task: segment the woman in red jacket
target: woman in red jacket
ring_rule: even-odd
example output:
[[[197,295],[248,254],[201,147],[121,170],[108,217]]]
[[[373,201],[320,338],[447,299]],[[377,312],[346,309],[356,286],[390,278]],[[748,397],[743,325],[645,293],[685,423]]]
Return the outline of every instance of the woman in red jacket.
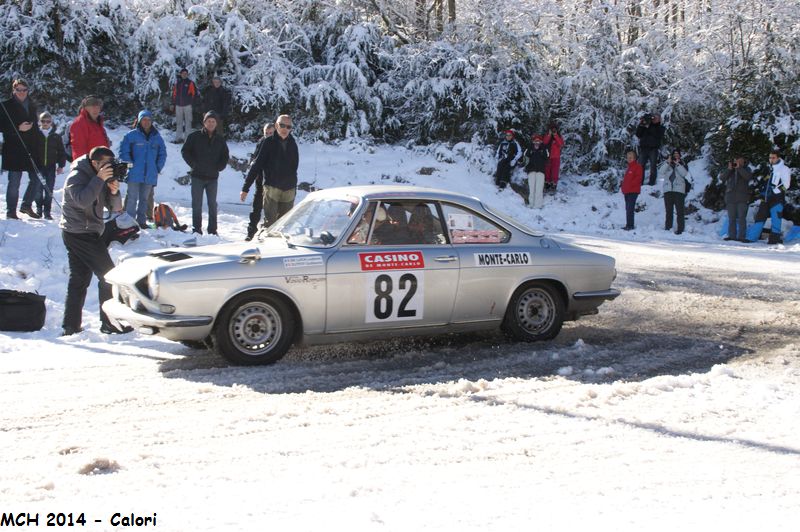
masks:
[[[111,147],[111,143],[108,137],[103,124],[103,119],[101,115],[103,105],[103,101],[99,98],[93,96],[89,96],[83,100],[79,114],[70,127],[70,143],[73,161],[82,156],[89,153],[94,147],[101,146]]]
[[[555,122],[551,122],[548,128],[548,133],[543,137],[543,142],[549,153],[549,158],[545,167],[545,189],[552,193],[555,193],[559,179],[560,161],[561,150],[564,144],[563,138],[558,130],[558,126]]]
[[[626,225],[623,230],[634,230],[634,217],[636,201],[640,193],[643,179],[643,167],[636,159],[636,155],[633,150],[629,150],[626,154],[628,165],[622,182],[621,189],[625,199],[626,217]]]

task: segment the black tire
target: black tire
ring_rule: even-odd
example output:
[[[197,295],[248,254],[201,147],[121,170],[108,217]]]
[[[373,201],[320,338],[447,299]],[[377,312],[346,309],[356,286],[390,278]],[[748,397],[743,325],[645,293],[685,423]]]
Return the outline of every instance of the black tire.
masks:
[[[507,309],[503,324],[503,330],[516,340],[529,342],[547,340],[551,339],[557,336],[563,325],[565,314],[565,304],[562,296],[556,288],[549,283],[541,282],[533,282],[522,286],[513,295]]]
[[[231,363],[239,365],[264,365],[271,364],[281,359],[291,346],[294,335],[295,319],[288,306],[277,296],[264,292],[252,292],[235,297],[229,302],[219,314],[214,333],[215,346],[220,355]]]

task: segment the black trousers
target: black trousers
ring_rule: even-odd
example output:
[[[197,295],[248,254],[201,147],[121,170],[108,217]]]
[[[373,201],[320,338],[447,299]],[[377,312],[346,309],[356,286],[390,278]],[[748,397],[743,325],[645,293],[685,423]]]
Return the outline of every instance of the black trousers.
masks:
[[[626,228],[634,228],[634,224],[635,208],[637,199],[639,194],[637,193],[626,193],[624,194],[626,213]]]
[[[249,216],[249,221],[247,233],[248,237],[252,237],[257,232],[259,222],[260,224],[263,208],[263,185],[259,183],[256,183],[252,206],[252,210]]]
[[[665,229],[670,230],[673,225],[673,211],[677,219],[677,232],[683,232],[685,224],[685,195],[677,192],[667,192],[664,194],[665,212]]]
[[[82,310],[85,302],[87,290],[91,282],[93,273],[98,279],[98,299],[100,306],[100,318],[103,325],[111,326],[108,318],[102,310],[102,303],[112,298],[111,286],[104,280],[104,275],[115,266],[100,235],[93,234],[71,233],[62,230],[62,238],[66,247],[69,266],[69,276],[62,328],[80,329],[82,320]]]
[[[645,180],[644,169],[649,161],[650,169],[649,180],[647,184],[651,186],[655,185],[657,178],[657,168],[659,152],[659,148],[640,148],[640,151],[638,161],[642,166],[643,170],[643,185]]]
[[[510,163],[504,159],[498,162],[495,175],[495,183],[500,189],[504,189],[510,181],[511,169]]]

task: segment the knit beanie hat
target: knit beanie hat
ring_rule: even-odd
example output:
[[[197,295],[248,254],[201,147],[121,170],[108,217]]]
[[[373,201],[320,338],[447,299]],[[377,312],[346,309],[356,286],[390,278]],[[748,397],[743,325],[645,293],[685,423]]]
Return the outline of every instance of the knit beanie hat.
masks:
[[[152,120],[154,118],[153,117],[152,113],[148,110],[144,110],[140,111],[137,117],[137,122],[141,122],[143,118],[148,118]]]

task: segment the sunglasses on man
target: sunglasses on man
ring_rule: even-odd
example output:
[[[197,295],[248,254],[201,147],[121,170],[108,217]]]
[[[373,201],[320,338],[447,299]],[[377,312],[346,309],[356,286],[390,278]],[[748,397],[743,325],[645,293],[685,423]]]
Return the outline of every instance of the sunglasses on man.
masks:
[[[289,130],[293,129],[293,125],[289,124],[280,123],[278,124],[280,128]]]

